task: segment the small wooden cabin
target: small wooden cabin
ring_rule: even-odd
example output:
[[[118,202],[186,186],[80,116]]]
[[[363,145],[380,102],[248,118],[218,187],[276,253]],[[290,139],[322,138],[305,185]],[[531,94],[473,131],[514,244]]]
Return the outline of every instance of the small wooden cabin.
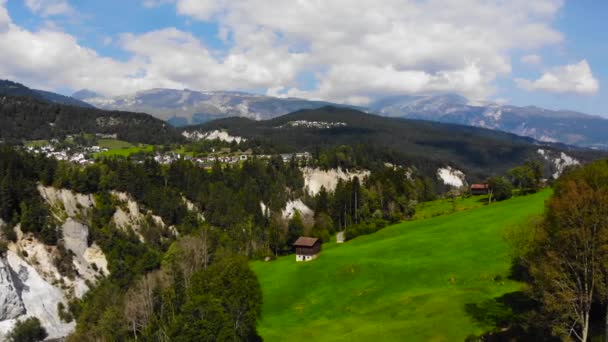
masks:
[[[305,237],[299,237],[294,244],[294,246],[296,249],[296,261],[308,261],[312,260],[317,257],[321,250],[321,240],[317,238]]]
[[[472,196],[473,195],[485,195],[489,194],[490,190],[489,185],[487,184],[472,184],[470,188]]]

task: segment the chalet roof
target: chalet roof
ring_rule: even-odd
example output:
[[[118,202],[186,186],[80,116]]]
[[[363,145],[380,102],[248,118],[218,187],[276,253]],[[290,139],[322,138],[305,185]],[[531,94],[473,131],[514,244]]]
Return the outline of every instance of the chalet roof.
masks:
[[[318,238],[304,237],[299,237],[293,245],[295,246],[302,247],[313,247],[319,240]]]
[[[485,189],[489,188],[489,185],[487,184],[472,184],[471,187],[471,189]]]

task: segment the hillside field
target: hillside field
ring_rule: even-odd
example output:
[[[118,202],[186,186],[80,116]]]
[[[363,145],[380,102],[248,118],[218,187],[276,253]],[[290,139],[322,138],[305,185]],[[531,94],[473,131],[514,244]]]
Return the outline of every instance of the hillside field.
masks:
[[[150,152],[153,150],[153,146],[144,144],[134,144],[124,141],[113,139],[99,139],[97,143],[100,147],[110,149],[105,152],[96,153],[95,156],[96,158],[103,157],[118,156],[122,156],[126,157],[132,154],[143,152]]]
[[[479,335],[493,327],[477,325],[465,312],[465,304],[476,304],[521,289],[521,284],[507,279],[510,264],[509,247],[504,238],[504,230],[510,227],[525,224],[530,217],[542,214],[545,201],[551,194],[550,189],[539,193],[502,202],[445,215],[401,223],[384,229],[374,234],[357,238],[342,245],[333,243],[325,244],[319,259],[306,263],[296,263],[294,254],[269,262],[253,262],[252,267],[260,281],[264,296],[263,317],[257,329],[265,341],[371,341],[462,341],[471,334]]]

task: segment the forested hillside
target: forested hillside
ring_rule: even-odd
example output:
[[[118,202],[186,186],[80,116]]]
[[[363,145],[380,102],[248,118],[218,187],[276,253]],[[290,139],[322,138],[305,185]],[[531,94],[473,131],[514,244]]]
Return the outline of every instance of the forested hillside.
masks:
[[[304,110],[266,121],[257,121],[241,118],[232,118],[214,121],[203,125],[181,128],[183,132],[206,132],[216,130],[226,130],[230,135],[247,138],[250,146],[263,146],[275,152],[288,153],[299,151],[315,152],[315,157],[320,157],[321,151],[346,146],[356,150],[359,159],[351,163],[368,165],[388,162],[400,165],[414,166],[430,174],[436,172],[437,168],[450,165],[462,170],[472,179],[481,179],[490,175],[503,173],[528,159],[538,158],[538,152],[540,148],[556,152],[563,151],[583,161],[595,158],[602,152],[573,148],[563,145],[541,143],[532,139],[497,131],[451,124],[383,117],[368,114],[350,109],[326,107],[316,110]],[[305,122],[329,123],[331,127],[307,127]],[[336,167],[335,162],[328,161],[328,167]],[[338,166],[349,167],[348,162]],[[297,126],[292,123],[303,123]]]
[[[63,138],[69,134],[77,134],[82,133],[115,135],[119,139],[127,141],[154,144],[164,144],[178,142],[183,140],[175,129],[168,124],[143,113],[111,112],[96,109],[49,103],[44,101],[29,97],[0,96],[0,139],[7,141],[37,140],[57,138]]]
[[[0,95],[17,96],[31,97],[45,102],[68,105],[77,106],[87,108],[94,108],[93,106],[85,102],[79,100],[75,98],[66,96],[51,92],[41,90],[31,89],[19,83],[6,80],[0,80]]]
[[[74,341],[101,339],[111,340],[146,339],[161,335],[174,339],[195,340],[203,336],[242,340],[256,339],[255,326],[260,314],[261,295],[256,279],[245,260],[271,258],[292,252],[292,244],[301,235],[316,236],[328,242],[332,234],[349,227],[348,238],[377,231],[389,223],[412,217],[417,202],[435,198],[433,183],[419,173],[406,174],[403,169],[387,168],[375,171],[364,179],[338,180],[336,187],[330,191],[323,188],[316,194],[308,193],[304,186],[303,165],[294,159],[286,163],[279,155],[267,160],[253,158],[240,165],[228,166],[217,163],[207,172],[186,159],[161,166],[150,157],[140,164],[124,158],[105,159],[89,166],[61,162],[3,147],[0,152],[0,218],[4,223],[0,240],[3,254],[8,250],[14,258],[25,241],[39,241],[55,252],[58,271],[68,277],[80,276],[79,271],[70,266],[71,255],[61,214],[41,197],[39,186],[70,190],[78,194],[93,195],[93,207],[69,219],[88,227],[88,245],[98,245],[107,259],[108,276],[81,299],[76,298],[58,310],[67,323],[74,319],[77,323]],[[120,202],[120,193],[127,194],[147,215],[137,228],[126,226],[117,220],[135,204]],[[299,203],[309,211],[308,215],[288,211],[289,203]],[[153,301],[156,310],[139,302]]]

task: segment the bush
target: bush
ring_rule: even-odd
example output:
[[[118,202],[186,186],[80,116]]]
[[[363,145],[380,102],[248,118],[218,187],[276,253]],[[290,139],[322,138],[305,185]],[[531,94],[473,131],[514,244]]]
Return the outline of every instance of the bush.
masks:
[[[7,224],[2,227],[2,232],[7,241],[17,242],[17,235],[14,229],[11,225]]]
[[[58,315],[63,322],[69,323],[73,321],[73,316],[63,303],[64,302],[59,302],[57,306],[57,309]]]
[[[9,342],[32,342],[43,341],[48,335],[46,331],[42,326],[38,318],[34,317],[25,320],[17,322],[13,330],[9,333],[7,337]]]
[[[370,221],[350,226],[345,229],[345,236],[346,240],[350,240],[354,238],[362,235],[366,235],[374,233],[384,228],[391,223],[383,219],[376,219]]]
[[[70,250],[65,248],[63,244],[59,244],[57,250],[58,252],[56,256],[53,261],[58,270],[61,275],[66,276],[70,279],[73,280],[77,274],[77,271],[74,265],[73,261],[74,257],[74,253]]]
[[[0,256],[4,256],[5,254],[8,250],[8,246],[7,242],[3,241],[0,241]]]
[[[488,180],[489,185],[492,190],[492,195],[496,201],[502,201],[511,198],[513,190],[511,183],[507,179],[503,177],[494,177]]]

